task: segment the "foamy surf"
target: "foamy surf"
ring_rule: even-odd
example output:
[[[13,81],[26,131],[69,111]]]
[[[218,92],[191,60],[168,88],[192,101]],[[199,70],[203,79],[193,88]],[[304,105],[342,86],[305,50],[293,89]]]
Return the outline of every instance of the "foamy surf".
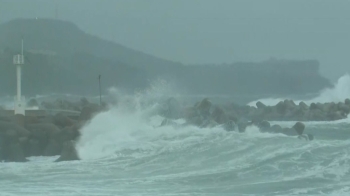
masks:
[[[342,102],[346,99],[350,97],[350,75],[348,73],[340,78],[339,78],[337,82],[335,83],[333,88],[329,88],[322,90],[318,96],[311,99],[303,100],[292,100],[297,104],[298,104],[302,101],[309,105],[309,104],[314,103],[338,102]],[[275,105],[281,101],[283,101],[286,99],[293,99],[289,97],[283,97],[281,98],[268,98],[260,99],[256,101],[251,102],[247,105],[254,106],[255,106],[258,101],[262,102],[266,105],[271,106]]]
[[[284,195],[350,195],[350,185],[350,136],[348,132],[348,124],[347,120],[331,122],[306,122],[307,131],[312,133],[316,136],[316,140],[309,142],[281,134],[261,133],[257,127],[252,126],[248,127],[245,133],[227,132],[220,127],[210,128],[200,128],[193,126],[174,126],[170,125],[159,127],[163,119],[157,112],[159,106],[154,98],[160,99],[167,94],[159,92],[152,96],[141,94],[130,96],[116,95],[116,105],[111,106],[109,110],[95,116],[81,131],[81,137],[77,144],[77,149],[82,161],[54,163],[55,157],[30,157],[30,163],[0,163],[0,175],[2,179],[0,185],[0,195],[115,195],[150,195],[154,196],[163,195],[228,195],[261,195],[265,196]],[[290,126],[289,122],[277,122],[285,126]],[[183,120],[179,118],[178,123],[183,124]]]

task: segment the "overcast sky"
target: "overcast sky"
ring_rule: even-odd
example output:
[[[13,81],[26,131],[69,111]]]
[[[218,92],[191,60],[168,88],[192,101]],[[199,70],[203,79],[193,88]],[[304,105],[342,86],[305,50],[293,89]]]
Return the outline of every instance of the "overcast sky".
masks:
[[[188,64],[227,63],[239,61],[261,61],[272,57],[288,59],[319,59],[322,68],[321,73],[334,80],[346,72],[350,72],[350,0],[210,0],[0,0],[0,23],[20,17],[31,18],[56,18],[55,6],[57,9],[57,15],[59,19],[72,21],[85,31],[89,33],[159,57]]]

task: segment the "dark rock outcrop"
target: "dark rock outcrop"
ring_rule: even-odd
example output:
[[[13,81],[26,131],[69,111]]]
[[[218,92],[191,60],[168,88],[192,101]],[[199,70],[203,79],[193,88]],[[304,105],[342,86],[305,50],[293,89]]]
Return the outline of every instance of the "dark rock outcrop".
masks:
[[[80,159],[76,150],[75,145],[73,141],[69,141],[64,143],[62,151],[60,157],[54,162],[69,161],[80,160]]]

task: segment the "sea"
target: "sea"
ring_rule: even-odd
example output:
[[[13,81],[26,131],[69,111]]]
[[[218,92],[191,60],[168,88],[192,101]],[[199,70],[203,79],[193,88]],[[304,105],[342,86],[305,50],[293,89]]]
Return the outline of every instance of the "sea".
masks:
[[[315,135],[314,141],[306,141],[280,134],[260,133],[257,127],[248,127],[245,133],[227,132],[221,128],[200,128],[193,126],[182,127],[176,126],[159,126],[163,119],[155,112],[158,106],[154,98],[160,95],[169,95],[169,89],[163,87],[157,90],[153,88],[148,91],[132,95],[124,96],[116,89],[110,89],[110,96],[115,97],[117,104],[111,105],[109,110],[99,114],[81,129],[81,137],[77,142],[77,150],[81,160],[69,162],[52,162],[58,157],[29,157],[29,163],[0,163],[0,196],[16,196],[20,195],[33,196],[131,196],[260,196],[318,195],[337,196],[350,196],[350,118],[332,122],[306,122],[305,132]],[[318,94],[307,98],[293,98],[296,102],[303,101],[307,103],[316,102],[338,102],[350,97],[350,75],[345,75],[336,82],[333,88],[325,89]],[[254,105],[257,100],[269,105],[273,105],[284,99],[292,97],[263,97],[247,104]],[[295,122],[270,122],[285,127],[291,127]],[[11,101],[7,96],[1,99],[3,105],[10,107]],[[57,96],[59,95],[36,96],[37,100]],[[178,124],[185,120],[179,119]]]

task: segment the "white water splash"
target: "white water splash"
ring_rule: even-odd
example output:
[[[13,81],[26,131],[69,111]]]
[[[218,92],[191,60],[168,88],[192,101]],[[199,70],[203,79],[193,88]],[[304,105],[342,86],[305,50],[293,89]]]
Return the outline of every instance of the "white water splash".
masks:
[[[296,100],[294,101],[297,105],[298,104],[302,101],[303,101],[307,104],[315,103],[338,102],[343,102],[345,99],[350,98],[350,75],[348,74],[347,74],[338,79],[338,80],[334,85],[334,87],[325,89],[320,92],[319,96],[316,97],[308,100]],[[260,99],[256,101],[251,102],[247,105],[254,106],[255,106],[258,101],[259,101],[267,105],[271,106],[275,105],[281,101],[283,101],[286,99],[291,99],[287,97],[283,97],[285,98],[270,98]]]

